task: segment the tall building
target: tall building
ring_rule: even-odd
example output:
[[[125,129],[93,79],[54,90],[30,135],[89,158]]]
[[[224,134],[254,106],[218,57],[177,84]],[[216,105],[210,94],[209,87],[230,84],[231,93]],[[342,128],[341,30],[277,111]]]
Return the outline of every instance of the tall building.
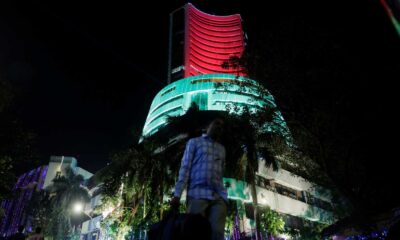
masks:
[[[170,38],[168,83],[177,79],[206,74],[223,73],[244,76],[243,69],[227,69],[222,67],[223,63],[234,57],[240,57],[245,49],[245,43],[244,34],[242,28],[242,21],[240,15],[236,14],[227,16],[216,16],[205,13],[199,10],[189,3],[170,14]]]
[[[400,1],[396,0],[380,0],[381,3],[385,9],[396,30],[400,37]]]
[[[257,87],[258,82],[246,76],[244,69],[221,67],[232,58],[239,58],[243,53],[245,47],[244,34],[240,15],[218,16],[208,14],[200,11],[191,4],[187,4],[171,13],[170,20],[169,69],[168,76],[169,84],[156,95],[151,105],[143,130],[143,136],[151,136],[167,125],[167,117],[172,116],[181,116],[189,109],[192,103],[196,103],[201,111],[229,111],[228,105],[245,106],[251,111],[257,111],[263,108],[276,108],[275,100],[271,94],[260,97]],[[287,226],[295,228],[316,223],[331,223],[334,219],[332,211],[332,196],[329,190],[319,187],[303,178],[295,175],[281,168],[277,173],[260,162],[256,180],[258,201],[261,206],[268,207],[284,216]],[[248,184],[233,178],[225,178],[224,182],[228,184],[228,198],[240,202],[246,206],[245,208],[251,208],[252,201]],[[279,133],[287,139],[291,139],[290,132],[282,115],[279,111],[275,111],[272,122],[265,127],[264,131]],[[241,222],[241,231],[250,232],[254,225],[251,214],[243,214]],[[243,90],[243,82],[247,83]],[[226,84],[222,89],[220,84]]]

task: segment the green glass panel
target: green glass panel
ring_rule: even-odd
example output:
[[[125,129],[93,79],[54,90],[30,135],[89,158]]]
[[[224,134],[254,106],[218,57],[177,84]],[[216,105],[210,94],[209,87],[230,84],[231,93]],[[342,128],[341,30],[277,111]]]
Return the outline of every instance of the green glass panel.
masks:
[[[191,96],[191,103],[196,103],[200,110],[207,110],[208,108],[208,93],[206,92],[199,92],[201,93],[196,93]]]
[[[251,79],[228,74],[209,74],[205,75],[200,75],[181,79],[170,84],[163,88],[155,97],[151,105],[143,130],[143,135],[148,136],[153,134],[166,124],[166,120],[168,116],[179,116],[184,114],[194,101],[198,105],[200,110],[208,110],[227,111],[227,106],[246,106],[253,112],[266,107],[276,107],[274,99],[267,91],[264,100],[257,99],[259,96],[255,87],[258,83]],[[263,131],[270,131],[279,132],[290,140],[290,133],[280,112],[277,112],[272,124],[267,124]],[[247,82],[244,88],[242,82]]]
[[[245,200],[249,200],[251,198],[250,197],[245,191],[246,187],[246,183],[244,181],[240,181],[232,178],[224,178],[223,181],[224,181],[224,185],[227,189],[228,193],[228,198],[233,199]]]

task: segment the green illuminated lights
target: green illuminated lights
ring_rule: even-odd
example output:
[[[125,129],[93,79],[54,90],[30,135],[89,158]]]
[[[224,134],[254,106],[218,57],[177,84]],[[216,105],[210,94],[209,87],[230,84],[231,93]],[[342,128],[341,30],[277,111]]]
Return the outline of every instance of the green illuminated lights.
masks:
[[[254,80],[229,74],[205,74],[181,79],[170,84],[163,88],[155,97],[151,105],[143,130],[143,136],[151,136],[167,123],[168,116],[179,116],[184,114],[189,108],[193,102],[197,104],[200,110],[210,110],[227,111],[227,105],[231,104],[237,106],[247,106],[250,111],[256,111],[266,105],[276,107],[272,95],[268,94],[261,100],[254,86],[257,84]],[[287,128],[279,111],[277,118],[285,131]],[[241,87],[241,83],[245,83],[245,87]]]

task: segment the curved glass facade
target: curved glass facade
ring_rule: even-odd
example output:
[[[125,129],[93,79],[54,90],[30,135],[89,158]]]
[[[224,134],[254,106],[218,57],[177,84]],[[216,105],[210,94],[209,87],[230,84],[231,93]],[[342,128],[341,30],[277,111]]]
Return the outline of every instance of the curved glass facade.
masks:
[[[174,25],[170,29],[170,39],[168,80],[170,84],[160,90],[153,100],[144,126],[142,136],[148,137],[156,133],[168,123],[168,117],[184,115],[194,102],[203,111],[230,111],[236,114],[241,114],[241,107],[246,107],[252,112],[267,110],[272,113],[272,120],[259,128],[259,132],[272,132],[280,135],[285,138],[287,144],[293,145],[293,141],[289,130],[281,114],[278,110],[273,97],[265,88],[259,88],[259,83],[247,77],[246,71],[240,67],[231,68],[229,60],[233,58],[240,59],[245,47],[244,34],[240,15],[216,16],[202,12],[189,3],[185,7],[184,15],[178,14],[182,21],[175,21],[170,14],[170,24]],[[282,169],[277,173],[272,169],[267,167],[260,158],[256,181],[256,191],[259,204],[270,207],[274,211],[292,216],[301,217],[313,221],[328,222],[332,217],[329,201],[319,200],[313,197],[311,189],[312,184]],[[248,183],[232,178],[224,178],[224,182],[229,184],[228,197],[242,202],[251,202],[250,189]],[[242,218],[243,228],[251,231],[254,227],[242,212]],[[184,30],[181,25],[183,21],[184,16]],[[175,81],[170,83],[171,79]]]
[[[266,107],[276,107],[273,97],[269,93],[263,100],[259,100],[257,92],[255,88],[257,82],[248,78],[235,76],[230,74],[205,74],[181,79],[170,84],[163,88],[155,97],[151,105],[143,130],[143,136],[151,136],[167,123],[168,116],[179,116],[184,114],[189,108],[193,102],[197,104],[200,110],[210,110],[227,111],[230,106],[247,106],[251,112],[261,108]],[[265,127],[267,131],[272,131],[276,130],[284,133],[288,133],[287,127],[280,112],[275,112],[274,124]],[[245,83],[244,87],[241,83]]]
[[[186,7],[185,48],[185,59],[184,68],[185,72],[184,77],[197,76],[195,75],[218,73],[233,74],[245,76],[242,68],[236,69],[227,69],[222,67],[223,62],[228,60],[232,57],[241,57],[245,47],[242,26],[242,21],[239,14],[223,16],[210,15],[199,10],[189,3]]]

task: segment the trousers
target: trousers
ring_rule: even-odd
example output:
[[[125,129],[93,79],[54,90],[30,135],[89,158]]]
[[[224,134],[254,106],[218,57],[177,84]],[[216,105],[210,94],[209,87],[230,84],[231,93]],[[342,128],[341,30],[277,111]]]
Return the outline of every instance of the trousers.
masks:
[[[187,205],[187,213],[198,214],[202,215],[208,219],[211,225],[212,235],[212,240],[224,240],[224,230],[226,218],[227,211],[227,207],[225,202],[222,198],[218,198],[214,200],[188,198]]]

